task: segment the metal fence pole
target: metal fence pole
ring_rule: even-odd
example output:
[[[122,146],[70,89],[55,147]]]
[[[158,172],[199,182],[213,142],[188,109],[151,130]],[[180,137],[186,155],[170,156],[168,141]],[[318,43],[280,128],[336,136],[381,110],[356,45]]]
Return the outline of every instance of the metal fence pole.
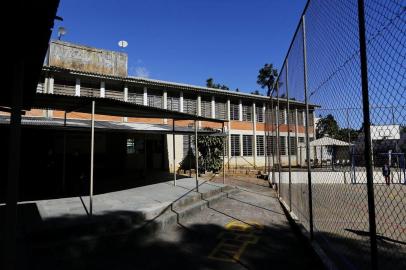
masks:
[[[302,20],[303,42],[303,52],[304,74],[304,89],[306,113],[305,121],[306,131],[305,129],[306,143],[306,158],[307,162],[308,182],[308,189],[309,211],[309,222],[310,236],[310,240],[314,240],[313,223],[313,216],[312,193],[312,185],[310,159],[310,151],[309,128],[309,112],[307,84],[307,62],[306,39],[306,32],[305,19],[305,15],[302,15]]]
[[[93,213],[93,191],[94,163],[94,124],[95,106],[95,102],[93,99],[92,104],[91,123],[91,149],[90,172],[90,184],[89,207],[89,211],[91,217]]]
[[[378,258],[376,232],[376,225],[375,206],[374,197],[372,159],[372,148],[370,128],[369,96],[368,81],[368,76],[367,55],[366,48],[365,25],[364,0],[358,0],[358,12],[359,32],[360,54],[361,74],[362,94],[363,110],[364,130],[365,134],[364,138],[365,148],[364,155],[366,163],[367,187],[368,201],[369,219],[371,250],[371,269],[378,269]]]
[[[174,118],[172,122],[173,132],[172,136],[173,138],[173,163],[174,179],[174,186],[176,186],[176,155],[175,151],[176,153],[175,142],[175,120]]]
[[[288,61],[286,58],[286,63],[285,67],[286,71],[286,78],[285,82],[286,86],[287,109],[287,115],[288,135],[287,141],[288,149],[288,180],[289,206],[289,210],[292,211],[292,201],[291,172],[291,151],[290,132],[290,104],[289,100],[288,73]]]
[[[279,129],[280,125],[279,120],[280,109],[279,98],[279,85],[277,84],[276,92],[277,100],[277,105],[275,113],[276,127],[276,148],[278,167],[278,178],[279,192],[280,194],[281,186],[281,166],[280,147],[280,136]]]
[[[225,133],[224,121],[222,124],[222,129],[223,137],[222,135],[223,150],[222,152],[223,156],[222,154],[223,168],[223,184],[225,184],[225,149],[226,151],[225,144],[225,140],[224,131]]]
[[[194,120],[195,132],[195,151],[196,173],[196,191],[199,192],[198,175],[199,166],[198,163],[198,134],[197,129],[198,131],[197,122],[198,121]]]

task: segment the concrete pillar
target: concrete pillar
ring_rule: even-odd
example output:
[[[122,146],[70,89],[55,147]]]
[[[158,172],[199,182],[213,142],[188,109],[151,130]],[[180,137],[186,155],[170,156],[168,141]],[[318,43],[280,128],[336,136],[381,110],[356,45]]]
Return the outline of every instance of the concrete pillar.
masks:
[[[239,121],[242,121],[243,120],[242,113],[243,109],[242,111],[242,101],[240,98],[239,103]]]
[[[216,97],[212,96],[211,105],[211,117],[214,118],[216,117],[215,106],[215,98]]]
[[[184,110],[183,106],[184,108],[183,103],[183,93],[181,90],[180,95],[180,97],[179,108],[180,106],[179,110],[180,112],[184,112]]]
[[[197,115],[200,116],[201,116],[201,97],[199,94],[197,97]]]
[[[167,109],[168,108],[167,105],[167,90],[163,90],[163,109]],[[163,121],[164,124],[167,124],[167,118],[164,118]]]
[[[256,167],[256,156],[257,158],[256,147],[257,144],[256,139],[256,104],[257,103],[253,102],[252,107],[252,114],[253,132],[253,155],[254,167]]]
[[[124,96],[123,100],[126,102],[128,102],[128,87],[126,84],[124,87]],[[128,118],[127,117],[123,117],[123,122],[127,122],[128,120]]]
[[[52,94],[54,93],[54,79],[52,75],[50,78],[49,76],[48,82],[47,93]],[[53,110],[47,110],[46,113],[46,117],[52,118],[53,116]]]
[[[80,78],[76,78],[75,89],[75,96],[80,96]]]
[[[100,97],[104,98],[105,96],[105,83],[106,82],[102,81],[100,83]]]
[[[147,87],[144,87],[143,90],[143,105],[146,106],[148,105],[148,100],[147,91]]]
[[[43,89],[43,93],[48,93],[49,78],[47,77],[45,77]]]
[[[239,134],[240,140],[240,156],[243,156],[243,135],[241,134]]]

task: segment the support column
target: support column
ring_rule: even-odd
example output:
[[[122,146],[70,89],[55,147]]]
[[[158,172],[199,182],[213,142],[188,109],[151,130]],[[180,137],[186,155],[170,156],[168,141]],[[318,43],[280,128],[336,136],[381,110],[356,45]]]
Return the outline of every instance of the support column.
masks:
[[[48,86],[47,88],[48,92],[46,93],[53,94],[54,92],[54,79],[52,75],[50,78],[49,76],[48,82]],[[46,113],[46,117],[51,118],[53,117],[53,110],[47,110]]]
[[[80,96],[80,86],[81,88],[80,78],[76,78],[75,89],[75,96]]]
[[[242,117],[243,112],[242,105],[242,101],[240,98],[239,103],[239,121],[242,121],[243,119],[243,115]]]
[[[167,90],[163,90],[163,109],[167,109]],[[168,119],[166,118],[164,118],[163,121],[164,124],[167,124],[168,123]]]
[[[200,116],[201,116],[201,97],[199,94],[197,97],[197,108],[196,112],[197,110],[197,115]],[[201,121],[198,121],[198,127],[201,128]]]
[[[124,102],[128,102],[128,85],[124,85],[124,96],[123,98]],[[128,122],[128,118],[127,117],[123,117],[123,122]]]
[[[215,104],[215,97],[213,94],[211,102],[211,118],[215,118],[216,117]]]
[[[230,169],[231,150],[231,128],[230,111],[231,104],[230,103],[230,99],[227,99],[227,113],[226,117],[228,121],[227,123],[228,131],[228,137],[227,135],[228,145],[227,153],[228,159],[228,169]]]
[[[148,105],[148,100],[147,91],[147,87],[144,87],[143,90],[143,105],[146,106]]]
[[[20,173],[21,127],[21,115],[23,96],[24,66],[23,61],[16,60],[12,65],[13,71],[13,90],[11,93],[11,103],[10,130],[8,144],[9,150],[7,164],[8,162],[7,188],[6,199],[6,216],[4,230],[3,254],[1,254],[3,259],[2,264],[4,261],[4,269],[9,270],[17,269],[17,262],[19,259],[17,255],[17,226],[18,222],[17,213],[17,207]]]
[[[91,149],[90,156],[91,154],[90,163],[90,191],[89,198],[90,202],[89,211],[91,217],[93,214],[93,191],[94,163],[94,124],[95,106],[95,102],[93,99],[92,104],[91,123]]]
[[[295,111],[294,116],[295,114],[295,134],[296,150],[296,166],[300,165],[299,164],[299,158],[298,160],[299,154],[299,148],[298,131],[298,111],[296,107]]]
[[[104,98],[105,96],[105,83],[106,82],[102,81],[100,83],[100,97]]]
[[[183,97],[183,92],[180,92],[180,99],[179,110],[180,112],[184,112],[184,109],[183,102],[184,104],[183,100],[184,102]]]
[[[198,177],[199,172],[198,155],[199,151],[198,150],[198,134],[197,130],[198,130],[197,122],[198,121],[194,120],[195,134],[195,151],[196,173],[196,192],[199,192],[199,188]]]

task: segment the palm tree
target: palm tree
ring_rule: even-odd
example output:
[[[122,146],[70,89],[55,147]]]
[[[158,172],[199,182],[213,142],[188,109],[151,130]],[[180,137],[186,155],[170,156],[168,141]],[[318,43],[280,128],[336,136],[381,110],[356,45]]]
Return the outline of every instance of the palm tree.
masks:
[[[267,88],[268,90],[267,96],[268,94],[268,97],[271,93],[272,88],[273,88],[277,77],[278,77],[278,70],[273,68],[273,64],[265,64],[264,67],[259,70],[259,73],[257,77],[257,82],[261,87],[262,88]]]

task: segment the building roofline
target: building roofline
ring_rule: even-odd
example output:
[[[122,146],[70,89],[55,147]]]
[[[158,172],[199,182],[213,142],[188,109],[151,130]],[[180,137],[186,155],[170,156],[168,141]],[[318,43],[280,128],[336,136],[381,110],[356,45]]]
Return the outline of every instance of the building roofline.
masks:
[[[180,89],[195,92],[200,91],[205,94],[220,94],[228,97],[241,98],[247,98],[253,100],[264,102],[270,101],[270,97],[257,95],[241,92],[234,92],[236,91],[218,89],[181,83],[165,81],[161,80],[130,76],[126,77],[117,76],[101,74],[57,67],[53,66],[44,66],[42,71],[55,72],[66,72],[73,75],[86,76],[99,78],[117,81],[121,81],[131,83],[154,86],[159,86],[163,87]],[[292,100],[288,100],[291,104],[302,105],[306,104],[303,102]],[[280,98],[280,101],[288,102],[285,98]],[[313,104],[309,104],[310,107],[320,107]],[[276,97],[272,97],[275,102],[277,99]]]

